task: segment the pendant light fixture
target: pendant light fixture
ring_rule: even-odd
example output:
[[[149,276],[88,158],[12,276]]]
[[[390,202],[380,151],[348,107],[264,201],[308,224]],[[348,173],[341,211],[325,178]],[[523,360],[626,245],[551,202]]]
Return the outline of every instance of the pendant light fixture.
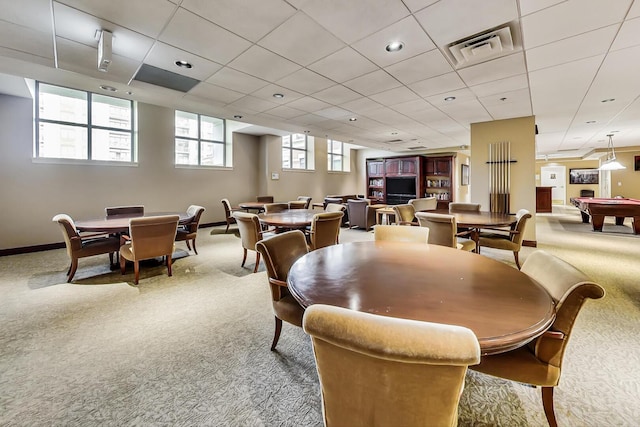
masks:
[[[608,134],[609,142],[608,140],[607,158],[600,166],[599,170],[617,170],[626,169],[626,167],[619,163],[616,159],[616,157],[612,139],[613,134]]]

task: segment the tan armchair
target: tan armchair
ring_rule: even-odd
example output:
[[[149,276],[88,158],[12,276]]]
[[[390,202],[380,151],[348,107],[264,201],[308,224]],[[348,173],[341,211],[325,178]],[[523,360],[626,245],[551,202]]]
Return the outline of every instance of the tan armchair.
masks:
[[[256,251],[256,257],[254,269],[254,274],[258,271],[260,260],[260,253],[256,249],[256,243],[266,237],[265,233],[262,229],[258,215],[252,213],[240,212],[234,212],[234,217],[238,225],[243,251],[243,259],[240,267],[244,267],[247,257],[248,250]]]
[[[223,205],[225,213],[225,215],[227,226],[225,232],[226,234],[231,224],[236,223],[234,216],[233,218],[233,213],[239,210],[238,208],[233,208],[230,203],[228,199],[224,198],[221,201]]]
[[[205,209],[204,207],[196,205],[190,205],[187,210],[187,214],[194,218],[188,223],[178,227],[175,240],[178,241],[185,241],[188,249],[191,250],[191,245],[193,246],[193,250],[197,255],[196,241],[198,228],[201,216]]]
[[[426,198],[411,199],[408,203],[412,205],[416,212],[424,211],[428,211],[437,209],[437,199],[434,197],[430,197]]]
[[[368,199],[349,199],[347,202],[347,212],[349,220],[349,226],[352,228],[356,227],[359,228],[363,228],[368,232],[376,223],[376,209],[382,207],[382,205],[371,205],[370,200]]]
[[[546,288],[556,302],[556,318],[551,328],[526,346],[507,352],[489,356],[483,356],[480,364],[471,369],[502,378],[542,387],[542,400],[547,421],[551,427],[557,426],[554,410],[553,395],[554,387],[559,384],[564,353],[575,321],[583,304],[587,298],[598,299],[605,295],[604,289],[592,281],[580,271],[566,262],[542,250],[538,250],[528,256],[522,267],[522,271]]]
[[[287,283],[288,273],[293,263],[308,252],[308,248],[304,234],[299,229],[279,234],[268,239],[260,241],[256,244],[256,250],[263,255],[272,296],[272,306],[275,319],[275,330],[271,350],[275,350],[281,333],[283,320],[296,326],[302,326],[302,319],[304,312],[304,308],[298,304],[289,291]]]
[[[309,245],[311,250],[313,250],[328,246],[333,245],[338,243],[340,229],[342,218],[345,214],[342,212],[322,212],[314,215],[309,233]]]
[[[144,206],[140,205],[134,206],[125,206],[109,207],[105,208],[105,213],[107,218],[112,217],[123,217],[144,216]]]
[[[69,215],[63,214],[53,216],[52,221],[57,222],[61,229],[69,258],[71,263],[67,271],[67,281],[71,282],[77,270],[78,264],[78,259],[105,253],[109,254],[110,264],[113,265],[114,261],[114,255],[119,251],[120,245],[120,240],[119,236],[107,236],[104,234],[93,234],[82,236],[77,230],[73,220]]]
[[[429,233],[430,232],[429,228],[423,227],[403,227],[395,225],[376,225],[374,228],[374,241],[396,241],[403,242],[428,243]]]
[[[266,203],[264,206],[264,210],[266,214],[276,213],[284,211],[289,209],[289,203]]]
[[[134,282],[137,286],[139,279],[139,261],[159,257],[165,257],[167,266],[168,276],[172,276],[172,256],[174,249],[174,245],[179,217],[178,215],[167,215],[165,216],[157,216],[134,218],[130,219],[129,232],[129,236],[122,236],[122,244],[120,248],[120,261],[121,273],[125,275],[126,260],[134,262]]]
[[[297,201],[305,201],[305,204],[304,209],[310,209],[311,201],[312,201],[312,197],[308,196],[298,196],[297,199]]]
[[[458,239],[458,237],[470,236],[470,231],[457,232],[458,229],[455,217],[452,215],[439,214],[428,212],[417,212],[416,215],[420,227],[426,227],[430,229],[429,238],[429,244],[441,245],[468,251],[472,251],[476,249],[476,244],[473,240],[463,239]]]
[[[452,202],[450,203],[449,204],[449,212],[453,213],[454,212],[465,212],[472,211],[479,212],[482,206],[478,203],[470,203],[456,202]]]
[[[410,225],[417,226],[418,224],[415,219],[415,215],[416,211],[413,205],[409,204],[403,204],[399,205],[394,205],[393,208],[396,217],[396,221],[398,225]]]
[[[294,201],[289,201],[288,204],[288,209],[306,209],[307,203],[306,201],[302,200],[298,200]]]
[[[257,199],[257,202],[269,203],[273,203],[274,201],[274,197],[272,196],[257,196],[256,201]]]
[[[321,389],[324,426],[456,426],[458,417],[458,406],[468,366],[479,362],[480,348],[476,337],[472,331],[464,327],[388,317],[339,307],[316,304],[307,308],[303,320],[303,329],[311,336]]]
[[[517,221],[511,230],[505,230],[495,229],[491,232],[482,231],[479,235],[479,244],[480,248],[485,247],[513,251],[515,262],[519,270],[520,269],[519,252],[522,246],[522,242],[524,234],[524,230],[527,222],[531,215],[527,209],[521,209],[516,214]]]

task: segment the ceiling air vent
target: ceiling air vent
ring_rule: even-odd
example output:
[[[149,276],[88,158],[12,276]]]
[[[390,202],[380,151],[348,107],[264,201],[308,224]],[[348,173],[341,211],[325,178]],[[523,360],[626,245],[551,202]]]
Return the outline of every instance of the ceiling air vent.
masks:
[[[485,32],[463,40],[454,43],[448,46],[448,50],[456,62],[456,68],[481,62],[503,55],[514,50],[514,43],[511,32],[511,29],[508,25],[503,27]]]
[[[394,140],[385,141],[388,143],[398,143],[404,141],[401,139],[392,139]]]

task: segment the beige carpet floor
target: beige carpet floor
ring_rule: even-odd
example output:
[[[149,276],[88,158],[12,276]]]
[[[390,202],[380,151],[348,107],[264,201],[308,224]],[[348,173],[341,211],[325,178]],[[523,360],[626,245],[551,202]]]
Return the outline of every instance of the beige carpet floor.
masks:
[[[139,286],[132,286],[132,273],[123,276],[108,269],[106,255],[82,259],[73,284],[64,283],[68,259],[63,249],[0,258],[0,426],[143,426],[322,426],[318,382],[309,339],[300,329],[285,323],[277,352],[268,351],[274,328],[264,266],[253,275],[253,258],[241,269],[242,249],[236,232],[224,233],[224,227],[200,229],[198,236],[199,256],[187,252],[184,243],[179,243],[171,279],[161,265],[144,265]],[[555,398],[558,422],[563,426],[637,426],[640,419],[640,238],[612,225],[600,233],[571,230],[581,225],[577,210],[568,207],[552,214],[538,215],[538,246],[576,265],[607,289],[606,298],[588,302],[580,315],[565,357],[565,368]],[[470,372],[460,406],[460,426],[546,426],[538,389]],[[372,239],[372,233],[342,229],[341,242]],[[487,249],[482,253],[513,265],[512,253]],[[524,248],[520,257],[524,259],[536,248]]]

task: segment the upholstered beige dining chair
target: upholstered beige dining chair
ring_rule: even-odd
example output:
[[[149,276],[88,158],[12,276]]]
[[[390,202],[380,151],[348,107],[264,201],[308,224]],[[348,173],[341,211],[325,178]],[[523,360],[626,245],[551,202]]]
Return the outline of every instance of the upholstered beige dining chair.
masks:
[[[289,291],[287,281],[289,270],[296,260],[308,253],[306,238],[300,230],[294,230],[275,235],[271,238],[259,241],[256,245],[256,250],[262,254],[267,271],[267,275],[272,297],[272,306],[275,319],[275,330],[271,350],[274,351],[278,343],[282,328],[282,322],[285,321],[296,326],[302,326],[302,319],[304,312],[304,308],[298,304]]]
[[[257,196],[256,201],[257,199],[257,202],[269,203],[273,203],[274,201],[274,197],[272,196]]]
[[[294,201],[289,201],[288,204],[288,209],[306,209],[307,203],[306,201],[302,200],[298,200]]]
[[[305,201],[305,204],[304,209],[309,209],[311,204],[312,198],[313,197],[307,196],[298,196],[297,199],[297,201]]]
[[[174,249],[174,245],[179,217],[178,215],[167,215],[165,216],[157,216],[134,218],[130,219],[129,232],[128,236],[122,236],[121,242],[125,242],[120,246],[120,261],[121,273],[125,275],[126,261],[128,260],[134,262],[134,282],[137,286],[139,279],[139,261],[159,257],[164,257],[166,261],[168,276],[172,276],[172,256]]]
[[[374,241],[396,241],[403,242],[428,243],[430,229],[426,227],[403,227],[395,225],[376,225],[374,228]]]
[[[276,213],[284,211],[289,209],[289,203],[266,203],[264,206],[264,210],[266,214]]]
[[[455,217],[452,215],[440,214],[428,212],[417,212],[416,215],[420,227],[426,227],[430,230],[429,235],[429,243],[439,245],[470,251],[475,250],[476,244],[473,240],[465,239],[460,239],[457,237],[469,237],[470,231],[459,232]]]
[[[193,218],[189,223],[182,225],[178,227],[175,240],[178,241],[185,241],[188,249],[191,250],[191,244],[193,249],[196,255],[197,254],[196,241],[198,228],[201,216],[205,209],[204,207],[196,205],[190,205],[187,210],[187,214]]]
[[[396,217],[396,221],[398,225],[413,225],[417,226],[418,224],[415,219],[416,210],[412,204],[402,204],[398,205],[394,205],[393,208]]]
[[[453,213],[454,212],[466,212],[470,211],[475,212],[479,212],[481,208],[481,204],[477,203],[452,202],[449,205],[449,212]]]
[[[516,222],[510,230],[498,229],[482,229],[485,230],[494,230],[492,231],[482,231],[479,236],[479,244],[480,248],[485,247],[513,251],[515,262],[519,270],[520,269],[519,252],[522,246],[522,242],[524,235],[524,230],[527,222],[531,215],[527,209],[521,209],[516,214]]]
[[[78,259],[101,254],[109,254],[110,264],[113,265],[114,261],[114,254],[118,253],[120,246],[120,236],[107,236],[103,233],[98,234],[94,233],[81,236],[76,228],[73,220],[69,215],[63,214],[53,216],[52,221],[57,222],[61,229],[65,243],[68,256],[69,256],[71,263],[67,271],[67,281],[71,282],[77,270],[78,264]]]
[[[345,214],[342,212],[322,212],[314,215],[312,221],[310,229],[308,234],[309,246],[311,250],[315,250],[324,247],[336,244],[339,242],[339,235],[342,218]]]
[[[230,203],[228,199],[224,198],[221,201],[223,205],[225,213],[226,223],[227,225],[225,231],[226,234],[231,224],[236,223],[234,216],[233,218],[233,213],[239,210],[237,209],[239,208],[233,208]]]
[[[307,308],[303,320],[303,330],[311,336],[320,384],[324,422],[325,426],[456,426],[458,417],[458,406],[468,366],[479,362],[480,348],[476,337],[472,331],[464,327],[389,317],[321,304],[314,304]]]
[[[252,213],[242,212],[234,212],[233,215],[238,225],[243,251],[243,259],[240,267],[244,267],[247,257],[248,250],[255,251],[256,255],[254,270],[255,274],[258,270],[260,262],[260,252],[256,251],[256,248],[256,243],[268,236],[262,228],[258,215]]]
[[[542,387],[541,391],[544,410],[548,422],[551,427],[557,427],[554,409],[553,393],[560,380],[564,355],[575,321],[583,305],[587,298],[598,299],[605,295],[605,290],[599,285],[593,282],[582,272],[563,260],[542,250],[538,250],[529,255],[521,270],[545,288],[556,302],[556,318],[550,329],[528,344],[515,350],[490,356],[483,356],[480,364],[471,368],[474,370],[510,380]]]
[[[434,197],[430,197],[426,198],[422,198],[414,199],[409,200],[409,204],[411,204],[414,208],[415,212],[428,211],[437,209],[437,199]]]
[[[109,207],[105,208],[105,213],[107,218],[111,217],[136,216],[144,216],[144,206],[140,205],[136,205],[134,206],[125,206]]]

